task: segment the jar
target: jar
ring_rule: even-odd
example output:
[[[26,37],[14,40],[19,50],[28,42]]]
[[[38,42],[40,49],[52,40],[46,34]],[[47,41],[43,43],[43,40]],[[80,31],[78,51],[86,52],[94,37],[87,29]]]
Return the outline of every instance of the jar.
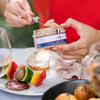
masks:
[[[67,43],[67,40],[64,28],[63,27],[59,27],[58,29],[51,27],[50,28],[46,28],[35,30],[33,32],[33,36],[32,36],[34,40],[35,46],[37,49],[47,48],[52,47],[56,45],[59,45]]]

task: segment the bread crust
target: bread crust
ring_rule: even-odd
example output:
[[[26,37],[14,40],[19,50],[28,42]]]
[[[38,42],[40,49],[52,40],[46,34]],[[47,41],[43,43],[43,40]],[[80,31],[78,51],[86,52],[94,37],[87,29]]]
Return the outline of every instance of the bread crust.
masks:
[[[57,100],[77,100],[77,99],[74,95],[67,93],[63,93],[59,95],[54,99]]]
[[[48,66],[47,67],[43,66],[45,67],[35,66],[30,65],[28,61],[29,59],[32,55],[31,53],[29,56],[30,57],[28,57],[26,62],[29,67],[33,70],[37,71],[41,71],[49,69],[50,65],[50,57],[48,61]],[[39,52],[41,51],[38,51],[33,54],[35,55]],[[43,50],[42,49],[42,51],[43,51]]]
[[[28,63],[28,59],[27,61],[27,65],[33,70],[38,71],[46,70],[49,69],[50,66],[44,68],[37,66],[32,66]]]

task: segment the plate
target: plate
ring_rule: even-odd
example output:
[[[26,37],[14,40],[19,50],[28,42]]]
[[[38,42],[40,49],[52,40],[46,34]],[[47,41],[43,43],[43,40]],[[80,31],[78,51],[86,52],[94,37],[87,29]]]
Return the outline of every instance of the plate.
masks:
[[[36,87],[33,87],[35,86],[29,83],[30,87],[30,88],[26,90],[18,91],[9,90],[9,89],[5,87],[5,83],[6,84],[8,80],[6,79],[0,79],[0,89],[10,93],[21,95],[34,96],[43,95],[44,92],[49,88],[56,84],[56,74],[55,67],[55,63],[54,56],[55,58],[54,54],[55,56],[54,52],[50,52],[50,67],[47,71],[46,69],[47,75],[47,77],[46,78],[40,86]],[[14,52],[13,52],[12,56],[12,60],[18,64],[19,65],[23,64],[27,65],[26,61],[29,55],[39,50],[35,49],[36,48],[27,48],[22,50],[21,50]]]

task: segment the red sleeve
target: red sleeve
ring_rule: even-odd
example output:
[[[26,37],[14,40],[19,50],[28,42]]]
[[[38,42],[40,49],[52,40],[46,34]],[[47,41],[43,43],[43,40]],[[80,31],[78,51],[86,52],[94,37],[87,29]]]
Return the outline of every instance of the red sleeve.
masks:
[[[100,12],[99,14],[100,8],[100,0],[95,0],[97,1],[91,0],[50,0],[50,14],[49,18],[52,19],[54,19],[56,23],[60,24],[65,22],[68,18],[72,18],[76,20],[91,26],[95,28],[100,30]],[[68,42],[69,43],[73,42],[79,39],[80,38],[76,31],[72,28],[67,28],[66,30],[66,34]]]

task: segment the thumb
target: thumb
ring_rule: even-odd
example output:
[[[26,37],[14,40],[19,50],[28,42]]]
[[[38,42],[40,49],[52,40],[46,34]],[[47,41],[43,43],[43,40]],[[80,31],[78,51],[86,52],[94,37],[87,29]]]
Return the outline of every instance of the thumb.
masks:
[[[68,18],[66,22],[60,25],[63,26],[65,28],[71,27],[78,31],[79,29],[79,27],[78,27],[80,23],[80,22],[77,21],[71,18]]]

